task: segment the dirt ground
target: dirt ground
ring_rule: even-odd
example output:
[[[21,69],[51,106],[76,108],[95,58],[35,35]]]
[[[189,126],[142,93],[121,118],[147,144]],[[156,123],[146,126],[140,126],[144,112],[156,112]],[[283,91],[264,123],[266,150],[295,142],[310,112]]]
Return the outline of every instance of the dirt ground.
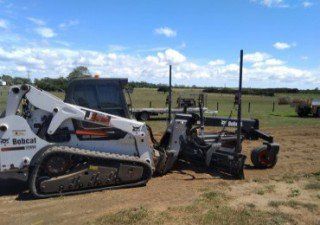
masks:
[[[116,212],[123,209],[142,206],[157,211],[161,211],[171,207],[191,204],[206,189],[212,190],[217,189],[222,190],[232,199],[229,203],[231,207],[239,208],[249,205],[260,210],[279,210],[292,216],[299,224],[320,224],[320,190],[316,188],[305,188],[308,183],[313,182],[315,178],[311,179],[309,175],[320,171],[320,129],[316,127],[296,128],[268,129],[275,136],[275,140],[281,145],[278,163],[275,168],[266,170],[245,169],[246,178],[242,181],[223,179],[217,175],[200,168],[195,171],[187,165],[180,163],[175,170],[164,176],[151,179],[145,187],[98,192],[87,194],[39,200],[34,200],[25,192],[21,193],[14,189],[2,188],[0,199],[0,224],[85,224],[107,213]],[[252,149],[257,143],[249,143],[245,142],[245,149]],[[296,204],[292,205],[285,203],[290,200],[294,200]],[[250,162],[249,156],[246,163]]]

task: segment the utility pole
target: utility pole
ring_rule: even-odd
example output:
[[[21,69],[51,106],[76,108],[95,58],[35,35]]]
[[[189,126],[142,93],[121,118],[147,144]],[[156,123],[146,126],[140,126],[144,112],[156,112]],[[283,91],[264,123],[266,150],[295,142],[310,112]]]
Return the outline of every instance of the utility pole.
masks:
[[[169,92],[168,107],[168,125],[171,121],[171,112],[172,108],[171,110],[172,102],[172,65],[169,65]]]

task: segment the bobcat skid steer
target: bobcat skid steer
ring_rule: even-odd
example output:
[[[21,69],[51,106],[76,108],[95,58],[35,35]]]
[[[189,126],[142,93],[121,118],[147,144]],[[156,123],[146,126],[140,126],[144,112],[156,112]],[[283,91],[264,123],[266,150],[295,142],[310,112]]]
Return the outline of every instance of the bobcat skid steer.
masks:
[[[172,121],[158,144],[153,137],[151,129],[144,123],[130,119],[122,87],[128,81],[124,79],[83,79],[71,82],[66,93],[66,98],[64,102],[53,95],[30,85],[12,86],[9,90],[6,109],[4,117],[0,118],[0,174],[8,175],[18,173],[24,173],[27,177],[30,192],[37,198],[42,198],[81,193],[114,188],[121,188],[145,185],[154,174],[162,175],[171,170],[177,160],[185,156],[193,157],[190,161],[199,161],[211,168],[218,168],[237,178],[242,178],[245,156],[234,146],[234,137],[231,142],[223,138],[211,143],[206,142],[197,135],[197,126],[198,118],[193,115],[185,114],[177,115]]]

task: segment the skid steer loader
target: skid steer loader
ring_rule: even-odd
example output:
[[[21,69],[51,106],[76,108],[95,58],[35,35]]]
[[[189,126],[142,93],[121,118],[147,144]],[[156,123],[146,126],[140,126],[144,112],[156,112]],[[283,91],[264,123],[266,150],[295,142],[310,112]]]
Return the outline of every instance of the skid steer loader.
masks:
[[[169,172],[180,158],[190,162],[199,162],[208,167],[240,179],[244,177],[243,171],[246,156],[241,153],[241,143],[243,139],[239,129],[237,134],[220,133],[208,136],[198,133],[198,129],[204,122],[202,115],[188,114],[178,114],[172,119],[160,141],[156,141],[150,128],[145,123],[139,122],[130,118],[122,87],[126,84],[127,79],[80,79],[70,83],[67,90],[65,102],[49,93],[27,84],[16,86],[12,86],[9,90],[6,109],[4,115],[0,120],[0,174],[7,174],[24,173],[27,177],[30,192],[37,198],[43,198],[108,189],[130,187],[145,185],[153,175],[161,175]],[[263,151],[255,151],[255,163],[267,168],[275,165],[279,147],[272,140],[264,144]],[[242,126],[238,119],[238,128]]]

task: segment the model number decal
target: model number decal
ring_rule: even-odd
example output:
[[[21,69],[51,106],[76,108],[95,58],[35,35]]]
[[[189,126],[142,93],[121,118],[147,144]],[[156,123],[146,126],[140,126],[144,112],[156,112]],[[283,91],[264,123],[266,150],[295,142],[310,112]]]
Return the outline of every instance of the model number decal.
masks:
[[[25,150],[32,150],[36,149],[36,145],[31,145],[29,146],[25,146]]]

